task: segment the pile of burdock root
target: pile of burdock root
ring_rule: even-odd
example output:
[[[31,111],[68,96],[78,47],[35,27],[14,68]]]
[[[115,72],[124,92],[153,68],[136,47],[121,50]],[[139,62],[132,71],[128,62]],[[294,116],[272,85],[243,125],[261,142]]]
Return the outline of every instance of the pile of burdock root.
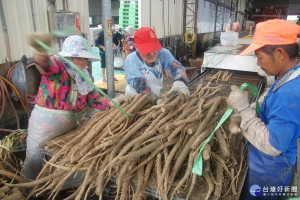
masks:
[[[154,190],[156,198],[169,199],[181,198],[188,199],[208,199],[211,195],[218,199],[235,199],[239,194],[247,166],[246,150],[242,134],[231,134],[228,127],[229,119],[218,129],[203,150],[203,175],[199,176],[191,172],[202,146],[213,131],[227,109],[225,98],[217,94],[221,91],[221,85],[214,87],[210,85],[214,81],[225,81],[230,78],[228,74],[215,76],[205,85],[199,86],[188,99],[176,92],[167,94],[162,104],[152,106],[152,100],[147,96],[138,95],[132,98],[124,96],[119,102],[122,108],[134,116],[127,116],[114,107],[106,111],[96,113],[86,122],[76,129],[64,135],[45,143],[44,147],[52,156],[45,164],[41,172],[35,181],[27,183],[12,184],[19,187],[34,187],[29,196],[45,194],[51,199],[55,198],[68,178],[76,176],[82,176],[82,184],[66,199],[88,199],[88,196],[95,193],[101,198],[109,180],[113,180],[116,186],[115,199],[141,199],[145,198],[144,190]]]

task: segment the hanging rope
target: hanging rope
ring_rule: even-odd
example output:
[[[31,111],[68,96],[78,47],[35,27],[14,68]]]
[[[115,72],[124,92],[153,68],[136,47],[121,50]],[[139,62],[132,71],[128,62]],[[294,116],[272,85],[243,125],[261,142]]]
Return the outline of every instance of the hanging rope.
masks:
[[[195,40],[196,39],[196,35],[193,30],[190,29],[186,30],[186,31],[184,35],[184,43],[188,44],[192,44]]]

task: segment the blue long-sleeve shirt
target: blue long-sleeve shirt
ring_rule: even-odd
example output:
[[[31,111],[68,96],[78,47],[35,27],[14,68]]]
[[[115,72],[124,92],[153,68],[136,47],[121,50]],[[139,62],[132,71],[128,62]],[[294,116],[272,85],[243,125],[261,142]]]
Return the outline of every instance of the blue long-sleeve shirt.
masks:
[[[147,69],[138,52],[134,52],[129,54],[126,59],[124,63],[124,67],[127,83],[128,84],[135,89],[137,93],[147,94],[151,93],[150,88],[146,84],[142,71]],[[175,59],[169,50],[163,48],[158,51],[157,60],[155,61],[154,66],[158,63],[158,59],[162,67],[165,72],[171,79],[172,81],[181,80],[186,84],[188,84],[188,78],[186,74],[185,68]],[[163,76],[163,72],[156,70],[158,69],[149,65],[148,68],[157,78],[161,78]]]
[[[266,124],[269,131],[269,141],[272,146],[278,150],[282,152],[282,155],[288,158],[290,164],[293,165],[295,164],[297,155],[297,141],[300,137],[300,91],[299,87],[300,83],[300,66],[296,66],[285,73],[285,74],[280,80],[276,80],[271,87],[261,107],[260,117],[262,121]]]

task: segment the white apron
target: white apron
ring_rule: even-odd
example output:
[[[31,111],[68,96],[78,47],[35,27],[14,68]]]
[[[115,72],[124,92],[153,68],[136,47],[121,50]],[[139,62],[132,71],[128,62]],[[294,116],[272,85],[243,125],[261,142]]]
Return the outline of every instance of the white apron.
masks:
[[[77,114],[70,111],[58,110],[50,109],[39,106],[36,104],[33,110],[29,119],[28,130],[28,135],[26,140],[27,144],[26,153],[26,158],[23,167],[21,171],[21,177],[26,181],[35,180],[41,170],[43,166],[43,159],[40,144],[53,138],[63,134],[73,129],[77,126],[77,120],[76,118]]]
[[[158,59],[158,65],[157,63],[154,67],[158,69],[158,70],[162,75],[162,77],[161,78],[157,78],[149,69],[147,65],[144,63],[146,70],[143,70],[142,72],[144,76],[147,86],[150,88],[151,92],[158,96],[160,95],[160,90],[162,89],[163,83],[163,76],[161,63],[160,63]],[[133,88],[128,84],[127,83],[126,88],[125,95],[132,96],[138,95],[135,89]]]

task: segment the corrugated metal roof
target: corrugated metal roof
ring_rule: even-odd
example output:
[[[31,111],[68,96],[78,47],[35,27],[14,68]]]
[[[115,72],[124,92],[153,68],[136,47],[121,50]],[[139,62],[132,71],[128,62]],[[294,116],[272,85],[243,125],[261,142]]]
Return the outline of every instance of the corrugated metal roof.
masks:
[[[28,34],[34,32],[34,20],[37,33],[38,32],[49,32],[48,23],[48,16],[47,12],[48,6],[48,1],[44,0],[31,0],[26,1],[14,0],[2,0],[3,13],[7,27],[7,35],[3,28],[2,19],[0,15],[1,28],[0,29],[0,64],[5,63],[9,56],[8,47],[10,47],[11,57],[10,61],[12,62],[17,61],[21,59],[22,55],[25,55],[30,58],[33,54],[32,48],[27,44],[27,38]],[[68,0],[68,7],[69,11],[76,12],[80,12],[80,21],[81,31],[89,36],[89,21],[88,0]],[[62,10],[63,8],[62,0],[56,0],[56,10]],[[9,42],[9,46],[7,44],[7,39]],[[31,1],[32,3],[33,11],[31,5]]]
[[[10,61],[15,61],[21,58],[22,53],[26,55],[26,52],[30,52],[30,47],[26,43],[26,38],[27,34],[33,30],[33,23],[32,18],[30,1],[25,1],[7,0],[2,1],[3,11],[4,16],[7,27],[7,36],[1,26],[1,43],[6,45],[0,46],[1,52],[0,63],[5,63],[9,56],[6,49],[10,47],[11,59]],[[7,40],[9,40],[9,46],[7,46]],[[2,52],[6,52],[3,55]]]
[[[159,0],[149,0],[147,1],[139,0],[139,26],[145,26],[150,27],[155,29],[156,34],[158,38],[162,38],[165,36],[174,35],[178,35],[182,34],[183,12],[183,1],[179,1],[167,0],[163,1]]]

